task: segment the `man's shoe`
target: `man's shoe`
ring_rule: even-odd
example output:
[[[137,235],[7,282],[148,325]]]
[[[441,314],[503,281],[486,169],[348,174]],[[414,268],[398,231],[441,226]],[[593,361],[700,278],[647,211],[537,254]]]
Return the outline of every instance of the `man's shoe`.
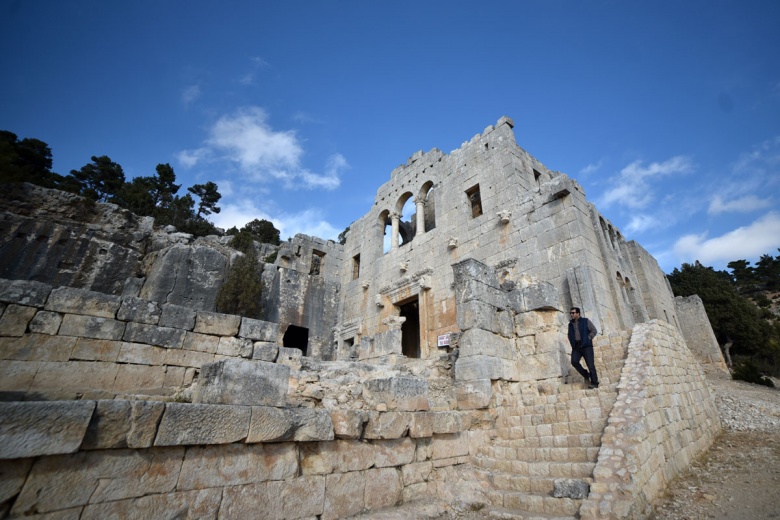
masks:
[[[597,389],[599,387],[599,383],[590,383],[588,387],[590,389]]]
[[[587,375],[583,376],[586,384],[589,384],[591,379],[590,377],[590,373],[588,371]]]

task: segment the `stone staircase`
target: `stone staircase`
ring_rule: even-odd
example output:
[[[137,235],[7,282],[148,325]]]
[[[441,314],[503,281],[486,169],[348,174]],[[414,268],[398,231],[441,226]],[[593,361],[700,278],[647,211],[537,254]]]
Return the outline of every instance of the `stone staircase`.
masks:
[[[492,518],[527,520],[558,520],[579,518],[579,508],[587,493],[601,444],[601,437],[617,395],[617,385],[626,355],[628,335],[597,338],[595,342],[596,366],[599,371],[600,385],[599,389],[589,389],[581,376],[573,368],[567,378],[570,384],[560,384],[557,392],[546,395],[517,395],[516,399],[505,402],[498,420],[496,434],[492,444],[483,448],[471,461],[484,481],[490,484],[488,494],[490,509],[486,516]],[[560,484],[556,493],[556,480]]]

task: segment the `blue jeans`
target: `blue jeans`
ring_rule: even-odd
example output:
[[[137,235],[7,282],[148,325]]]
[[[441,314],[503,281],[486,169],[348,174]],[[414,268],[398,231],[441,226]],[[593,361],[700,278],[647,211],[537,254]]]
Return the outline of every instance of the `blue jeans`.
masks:
[[[593,345],[577,349],[573,347],[571,357],[571,365],[585,378],[589,377],[592,384],[598,384],[598,378],[595,366]],[[583,357],[589,370],[586,370],[582,367],[580,361]]]

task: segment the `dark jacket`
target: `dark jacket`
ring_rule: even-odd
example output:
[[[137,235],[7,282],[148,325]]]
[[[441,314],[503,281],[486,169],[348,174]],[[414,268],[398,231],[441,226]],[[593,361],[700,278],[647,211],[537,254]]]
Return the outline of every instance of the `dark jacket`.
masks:
[[[592,339],[597,333],[595,326],[586,318],[580,317],[578,321],[581,343],[581,347],[592,347]],[[575,349],[575,337],[574,320],[569,321],[568,333],[568,337],[571,347]]]

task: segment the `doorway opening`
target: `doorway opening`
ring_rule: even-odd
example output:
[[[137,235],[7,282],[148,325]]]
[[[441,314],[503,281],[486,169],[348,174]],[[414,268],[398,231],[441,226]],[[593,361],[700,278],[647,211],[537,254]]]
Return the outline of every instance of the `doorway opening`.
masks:
[[[402,337],[402,354],[409,358],[421,358],[420,343],[420,331],[419,300],[416,295],[414,297],[396,305],[399,309],[399,316],[407,318],[401,327]]]
[[[283,346],[286,348],[294,348],[300,350],[306,357],[308,346],[308,328],[293,325],[289,325],[283,337]]]

